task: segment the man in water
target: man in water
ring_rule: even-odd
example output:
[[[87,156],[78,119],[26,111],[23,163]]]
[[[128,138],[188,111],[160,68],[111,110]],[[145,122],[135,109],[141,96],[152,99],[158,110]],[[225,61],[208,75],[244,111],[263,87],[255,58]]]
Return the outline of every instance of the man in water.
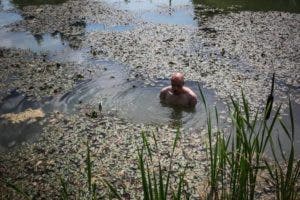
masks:
[[[195,93],[189,88],[184,86],[184,77],[182,73],[174,73],[171,78],[171,86],[168,86],[164,88],[160,91],[160,98],[162,103],[165,103],[169,105],[185,107],[194,107],[197,103],[197,97]]]

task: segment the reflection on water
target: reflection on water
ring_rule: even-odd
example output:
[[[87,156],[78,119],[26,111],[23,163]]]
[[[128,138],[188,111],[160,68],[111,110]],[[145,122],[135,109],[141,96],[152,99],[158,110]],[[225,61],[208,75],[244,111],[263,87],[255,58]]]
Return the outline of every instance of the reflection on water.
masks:
[[[21,7],[21,8],[25,6],[36,5],[53,4],[61,4],[67,1],[68,0],[12,0],[12,3],[19,7]]]
[[[59,34],[53,35],[54,34],[33,35],[31,33],[25,32],[10,32],[0,31],[0,37],[2,41],[1,41],[0,45],[1,47],[12,48],[29,49],[35,52],[48,51],[54,51],[61,50],[65,48],[65,42],[62,42],[62,38]]]
[[[159,1],[143,0],[122,1],[116,0],[105,0],[108,2],[124,10],[129,10],[140,14],[142,19],[156,23],[176,24],[181,25],[195,25],[193,17],[193,13],[190,7],[191,3],[190,0],[179,0],[175,1],[169,0],[157,0]]]
[[[142,18],[148,21],[150,21],[156,23],[169,24],[188,25],[196,25],[195,20],[194,22],[192,14],[189,11],[184,9],[180,9],[180,10],[169,12],[162,12],[158,13],[154,12],[147,12],[142,15]]]
[[[200,5],[205,5],[213,8],[226,9],[244,10],[253,11],[283,11],[300,13],[300,0],[191,0],[193,1],[185,0],[174,1],[170,0],[160,0],[156,1],[146,0],[137,0],[127,1],[125,0],[122,2],[115,0],[107,0],[105,1],[113,3],[116,5],[121,5],[121,7],[127,10],[137,11],[146,10],[153,10],[158,8],[158,7],[170,5],[168,6],[173,7],[185,5]]]
[[[10,0],[1,0],[0,3],[0,9],[1,7],[0,11],[2,8],[5,12],[6,11],[14,9],[14,7],[11,2]]]
[[[10,13],[0,12],[0,27],[7,25],[22,19],[20,15],[15,13]]]
[[[128,1],[124,0],[125,1],[115,0],[107,0],[105,1],[111,3],[114,5],[122,9],[127,10],[143,13],[143,12],[153,10],[151,11],[156,10],[160,8],[169,8],[166,10],[169,10],[173,8],[174,7],[185,5],[189,5],[191,4],[190,0],[178,0],[174,1],[170,0],[158,0],[154,1],[148,0],[132,0]]]
[[[300,13],[300,1],[298,0],[192,0],[193,4],[203,4],[214,7],[222,9],[228,9],[234,7],[235,7],[235,10],[239,10],[258,11],[284,11]]]
[[[238,11],[242,10],[253,11],[278,11],[293,12],[300,13],[300,0],[191,0],[180,0],[176,1],[168,0],[160,0],[156,1],[146,0],[134,0],[130,1],[124,0],[125,1],[113,0],[107,0],[105,1],[111,3],[119,8],[136,12],[141,14],[142,18],[147,21],[150,21],[155,23],[178,24],[195,25],[194,19],[200,22],[204,16],[206,17],[214,15],[221,12],[225,12],[228,10]]]
[[[39,124],[39,120],[29,120],[17,123],[13,123],[6,119],[0,117],[0,151],[13,147],[20,144],[25,141],[29,141],[34,139],[41,131],[43,127]],[[44,99],[40,102],[30,100],[26,95],[13,90],[9,94],[5,96],[5,94],[1,94],[0,103],[0,115],[7,113],[18,113],[23,112],[29,108],[34,109],[43,108],[47,109],[47,105],[48,99]]]
[[[274,131],[272,137],[275,144],[275,150],[277,153],[277,155],[280,155],[280,150],[279,146],[281,145],[282,148],[284,152],[289,152],[291,147],[290,144],[291,144],[289,139],[287,135],[285,134],[283,129],[279,121],[274,125]],[[296,102],[291,102],[293,115],[294,123],[294,128],[295,132],[294,139],[295,151],[296,157],[300,158],[300,109],[300,105],[295,103]],[[292,128],[290,115],[289,113],[289,109],[286,109],[281,115],[281,119],[282,121],[285,125],[287,129],[291,133]],[[271,150],[269,147],[267,150],[267,154],[271,155]],[[278,139],[279,137],[280,143],[280,144],[279,144]]]

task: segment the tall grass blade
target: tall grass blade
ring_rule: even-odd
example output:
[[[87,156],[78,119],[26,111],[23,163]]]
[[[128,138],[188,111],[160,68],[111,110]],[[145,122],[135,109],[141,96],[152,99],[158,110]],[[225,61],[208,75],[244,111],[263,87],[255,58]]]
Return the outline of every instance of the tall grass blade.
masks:
[[[68,195],[69,197],[67,187],[67,182],[61,177],[60,176],[60,180],[62,188],[61,195],[63,200],[68,200],[68,198],[69,200]]]
[[[92,200],[96,200],[97,199],[96,194],[96,183],[93,183],[92,186]]]
[[[159,161],[159,198],[160,200],[164,200],[165,199],[164,186],[163,179],[163,175],[161,165]]]
[[[89,143],[87,140],[87,151],[86,166],[87,179],[88,187],[89,192],[91,193],[92,185],[92,165],[90,157],[90,150]]]
[[[273,93],[274,95],[274,85],[275,77],[275,73],[273,73],[272,82],[271,91],[269,95],[268,95],[266,107],[265,112],[265,120],[268,120],[270,118],[270,114],[272,110],[273,102],[274,98]]]
[[[244,110],[246,117],[246,122],[249,128],[250,126],[251,128],[250,121],[249,106],[244,94],[243,90],[241,91],[242,93],[242,97]]]
[[[0,182],[4,183],[7,187],[12,189],[23,197],[27,200],[31,200],[32,198],[24,191],[20,188],[14,184],[13,184],[8,181],[0,179]]]
[[[278,135],[277,140],[278,144],[280,153],[282,158],[286,163],[287,161],[286,156],[285,156],[281,141],[280,142],[280,138]]]
[[[143,156],[143,148],[145,147],[142,147],[142,150],[138,150],[138,155],[139,165],[138,165],[140,169],[142,178],[142,182],[144,194],[144,198],[145,200],[149,200],[149,194],[147,181],[145,167],[145,162]]]
[[[115,187],[110,183],[106,180],[104,179],[101,180],[108,186],[110,190],[113,195],[114,198],[118,198],[116,199],[122,200],[122,198],[118,192],[117,191]]]
[[[149,199],[152,200],[153,200],[154,196],[154,191],[152,187],[151,177],[151,173],[149,167],[148,162],[146,163],[147,169],[147,177],[148,181],[149,195]]]
[[[292,140],[292,139],[288,130],[286,126],[282,120],[280,118],[279,121],[281,125],[282,129],[283,127],[284,132],[289,139],[291,142]]]
[[[151,161],[152,161],[152,155],[150,146],[144,131],[142,133],[142,137],[144,145],[145,145],[149,156]]]
[[[184,177],[184,173],[180,175],[179,178],[179,183],[177,191],[177,194],[174,194],[174,198],[172,199],[176,200],[180,200],[181,199],[182,191]]]
[[[271,135],[272,131],[276,121],[278,118],[280,113],[281,107],[281,105],[280,105],[277,110],[274,117],[273,118],[272,122],[269,128],[268,127],[267,135],[265,141],[262,137],[262,143],[265,142],[263,143],[265,144],[261,144],[261,148],[259,149],[259,153],[262,153],[264,151],[267,144]],[[265,121],[264,123],[266,123]]]
[[[159,192],[158,186],[159,188],[156,178],[156,176],[153,170],[153,176],[154,188],[154,192],[155,200],[158,200],[159,198],[159,193],[158,190]]]
[[[200,86],[200,84],[201,83],[197,82],[198,88],[200,93],[201,99],[204,105],[206,113],[207,113],[208,109],[207,110],[207,105],[204,95]]]
[[[177,142],[179,141],[180,135],[180,131],[178,126],[177,129],[174,141],[173,143],[171,156],[169,165],[167,174],[167,178],[164,193],[165,191],[165,195],[164,198],[167,199],[169,184],[170,176],[173,160],[173,158],[176,146],[177,146]]]
[[[290,115],[291,127],[292,131],[291,129],[292,133],[292,137],[294,141],[295,128],[294,125],[294,120],[292,108],[290,97],[289,98],[289,111]]]

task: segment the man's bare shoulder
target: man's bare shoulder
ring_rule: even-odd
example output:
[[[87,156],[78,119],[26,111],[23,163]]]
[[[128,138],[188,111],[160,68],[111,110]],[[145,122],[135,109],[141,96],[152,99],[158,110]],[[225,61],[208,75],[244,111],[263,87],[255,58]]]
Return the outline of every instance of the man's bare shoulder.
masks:
[[[192,96],[192,97],[197,98],[197,96],[194,91],[193,91],[189,88],[184,86],[183,89],[184,87],[185,92]]]
[[[160,92],[160,93],[164,93],[171,90],[173,88],[171,86],[167,86],[167,87],[162,88]]]
[[[160,99],[164,100],[165,99],[168,92],[169,91],[171,90],[171,86],[167,86],[167,87],[162,88],[160,92]]]

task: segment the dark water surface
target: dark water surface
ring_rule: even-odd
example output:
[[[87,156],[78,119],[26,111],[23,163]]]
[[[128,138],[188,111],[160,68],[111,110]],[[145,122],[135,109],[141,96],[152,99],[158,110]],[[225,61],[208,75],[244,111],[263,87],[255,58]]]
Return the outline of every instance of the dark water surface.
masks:
[[[40,134],[42,129],[42,125],[40,124],[40,120],[28,120],[23,122],[17,123],[13,123],[5,119],[0,117],[0,152],[13,147],[20,144],[25,141],[32,141]],[[45,99],[40,102],[35,101],[31,100],[25,94],[15,91],[17,90],[13,90],[6,94],[2,94],[0,95],[5,97],[0,99],[0,115],[8,113],[19,113],[24,111],[30,108],[32,109],[45,108],[47,107],[47,100]]]
[[[300,11],[300,1],[298,0],[192,0],[193,4],[203,4],[214,7],[222,9],[226,9],[230,8],[234,6],[236,11],[237,10],[258,11],[277,11],[294,12],[299,13]]]
[[[112,111],[119,116],[135,123],[156,124],[171,124],[181,126],[185,128],[195,128],[203,126],[206,117],[203,105],[199,102],[194,110],[181,109],[168,107],[161,104],[159,98],[159,93],[162,88],[170,84],[168,80],[157,80],[147,84],[137,80],[130,80],[128,75],[123,67],[117,63],[109,62],[102,62],[102,66],[105,66],[106,72],[105,70],[99,79],[88,80],[81,83],[71,91],[58,99],[54,104],[55,109],[68,113],[76,112],[76,106],[83,103],[93,104],[96,109],[101,102],[103,110],[107,112]],[[217,98],[212,90],[209,90],[202,87],[210,106],[216,105],[220,110],[224,110],[224,106]],[[194,90],[199,96],[198,83],[190,81],[186,81],[186,85]]]
[[[93,60],[93,64],[98,65],[105,69],[98,79],[85,80],[80,83],[70,91],[60,96],[53,98],[49,97],[44,99],[40,102],[29,100],[26,94],[19,93],[14,90],[7,95],[3,94],[4,98],[0,99],[0,114],[22,112],[29,108],[35,109],[42,108],[46,114],[55,111],[59,111],[68,114],[73,114],[81,112],[80,107],[90,104],[97,112],[100,103],[102,107],[102,112],[112,112],[118,116],[134,123],[154,124],[158,125],[167,124],[176,127],[181,127],[187,129],[191,128],[196,129],[202,129],[205,125],[206,113],[203,105],[200,101],[194,109],[187,109],[168,107],[161,104],[159,98],[159,93],[161,89],[169,84],[170,80],[156,80],[150,83],[145,84],[140,80],[130,77],[123,65],[110,61],[99,61]],[[42,131],[41,126],[38,122],[30,123],[27,121],[15,124],[10,123],[0,118],[0,145],[2,149],[10,148],[25,141],[32,140]],[[224,110],[224,106],[217,98],[213,91],[204,88],[200,85],[206,96],[207,101],[210,107],[216,106],[220,111]],[[191,88],[200,96],[197,82],[190,81],[186,81],[186,85]]]
[[[33,5],[37,5],[54,4],[61,4],[67,1],[68,0],[11,0],[12,3],[18,7],[23,8],[21,7]]]
[[[149,21],[156,23],[175,24],[184,25],[195,25],[199,24],[204,16],[210,16],[221,12],[234,11],[280,11],[289,12],[300,13],[300,0],[179,0],[175,1],[169,0],[160,0],[156,1],[146,0],[133,0],[129,1],[111,0],[104,0],[122,9],[133,11],[140,13],[144,20]],[[212,10],[217,9],[219,10]]]

